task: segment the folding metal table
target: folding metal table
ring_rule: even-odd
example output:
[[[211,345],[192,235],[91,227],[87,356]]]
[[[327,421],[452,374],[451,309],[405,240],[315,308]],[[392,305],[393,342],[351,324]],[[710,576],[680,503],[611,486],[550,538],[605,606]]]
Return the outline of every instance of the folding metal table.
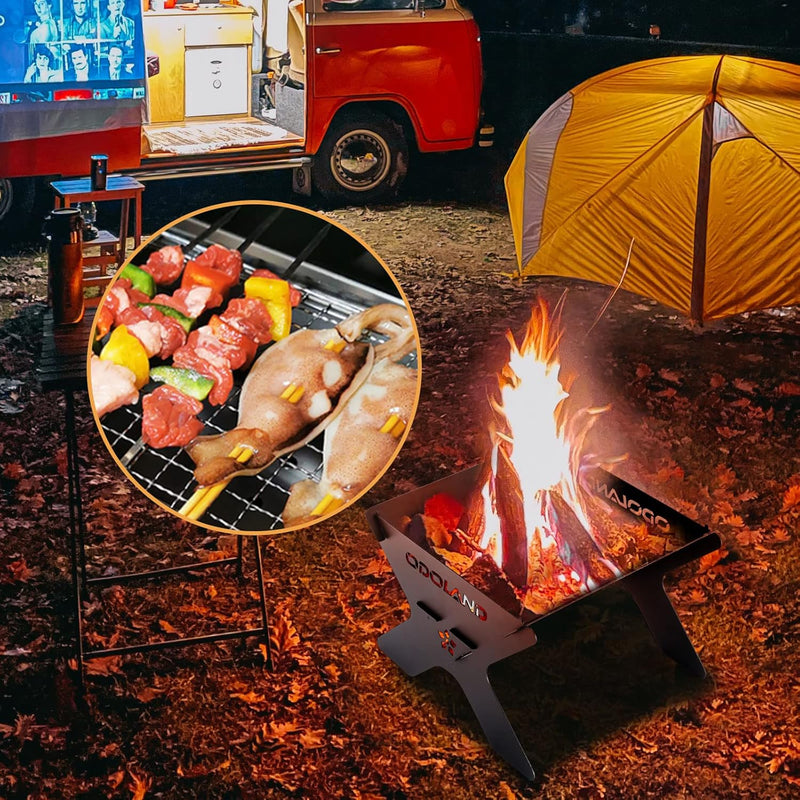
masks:
[[[46,310],[43,320],[41,353],[37,373],[43,391],[62,391],[65,398],[65,430],[67,449],[69,516],[68,534],[70,551],[74,631],[79,682],[83,688],[85,673],[85,661],[96,658],[145,652],[179,646],[207,643],[227,639],[263,636],[267,650],[267,665],[272,668],[268,618],[263,578],[263,564],[259,536],[252,536],[258,581],[261,625],[253,628],[221,631],[200,636],[188,637],[103,649],[85,649],[83,640],[82,601],[87,598],[90,588],[158,578],[232,564],[236,565],[239,576],[243,578],[243,537],[239,535],[236,556],[135,573],[90,578],[87,572],[85,544],[86,536],[74,407],[74,393],[87,390],[86,367],[91,318],[86,316],[77,324],[66,326],[54,325],[52,310]]]

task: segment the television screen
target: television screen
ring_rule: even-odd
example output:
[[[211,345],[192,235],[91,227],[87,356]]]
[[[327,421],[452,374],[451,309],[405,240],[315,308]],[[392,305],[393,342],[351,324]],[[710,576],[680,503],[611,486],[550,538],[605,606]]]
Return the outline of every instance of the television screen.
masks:
[[[100,100],[144,98],[145,63],[141,17],[141,0],[11,0],[0,0],[0,104],[73,100]]]

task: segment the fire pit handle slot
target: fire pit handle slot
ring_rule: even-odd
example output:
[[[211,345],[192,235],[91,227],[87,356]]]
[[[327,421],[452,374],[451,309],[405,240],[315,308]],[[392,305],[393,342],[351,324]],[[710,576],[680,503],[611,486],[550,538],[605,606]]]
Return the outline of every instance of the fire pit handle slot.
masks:
[[[422,601],[417,601],[416,604],[420,609],[422,611],[434,621],[439,622],[444,618],[431,608],[427,604]]]

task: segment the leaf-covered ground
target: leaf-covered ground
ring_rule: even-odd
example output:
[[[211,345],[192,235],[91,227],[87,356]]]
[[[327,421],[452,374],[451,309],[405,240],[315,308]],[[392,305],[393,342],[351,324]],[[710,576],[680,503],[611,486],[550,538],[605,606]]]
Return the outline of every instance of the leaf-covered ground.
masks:
[[[348,209],[330,213],[376,248],[401,282],[415,312],[423,344],[423,390],[412,432],[396,463],[361,504],[306,532],[262,540],[277,668],[269,673],[258,641],[227,643],[91,662],[85,707],[77,696],[72,675],[63,399],[37,390],[34,373],[43,276],[41,255],[27,252],[0,260],[0,667],[0,798],[421,798],[788,798],[800,795],[800,461],[800,311],[762,312],[693,329],[668,309],[622,292],[589,336],[587,332],[609,289],[571,281],[512,281],[513,249],[502,210],[417,203],[378,210]],[[587,403],[612,406],[598,424],[595,446],[607,454],[629,453],[619,474],[721,535],[724,549],[669,576],[668,591],[708,670],[707,680],[688,679],[655,647],[637,610],[625,596],[610,589],[555,616],[535,647],[497,667],[493,681],[536,765],[537,783],[528,785],[491,752],[456,684],[443,672],[408,679],[377,649],[376,638],[408,614],[402,595],[365,522],[363,508],[475,463],[485,450],[486,389],[505,354],[504,332],[524,326],[536,290],[555,302],[567,286],[563,366],[580,376],[574,391]],[[234,549],[236,540],[184,524],[157,509],[126,482],[102,446],[84,396],[78,396],[79,425],[92,574],[107,574],[218,556]],[[251,540],[246,540],[247,580],[222,570],[153,584],[105,588],[83,606],[90,646],[111,646],[258,623]]]

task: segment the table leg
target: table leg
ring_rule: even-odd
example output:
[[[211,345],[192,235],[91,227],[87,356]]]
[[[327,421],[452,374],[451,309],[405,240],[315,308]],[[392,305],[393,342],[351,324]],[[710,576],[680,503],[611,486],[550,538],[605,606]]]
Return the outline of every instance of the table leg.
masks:
[[[134,242],[136,248],[141,244],[142,231],[142,190],[139,190],[136,195],[135,202],[135,215]]]
[[[244,537],[241,535],[237,535],[237,556],[236,571],[237,575],[240,579],[244,579],[243,562],[243,541]]]
[[[130,200],[128,198],[121,200],[121,210],[119,234],[120,239],[118,265],[120,267],[124,264],[127,246],[127,241],[128,227],[130,208]]]
[[[262,555],[260,541],[260,537],[256,535],[252,537],[254,542],[257,576],[262,623],[266,648],[266,655],[267,667],[271,672],[273,669],[273,663],[270,638],[268,613],[266,607],[266,602],[263,573]]]
[[[76,641],[76,650],[79,687],[84,688],[84,653],[82,633],[82,601],[86,586],[86,571],[81,500],[77,446],[77,439],[75,431],[74,406],[74,397],[71,389],[65,389],[65,419],[67,438],[67,460],[69,507],[70,513],[69,532],[74,620],[74,634]]]

